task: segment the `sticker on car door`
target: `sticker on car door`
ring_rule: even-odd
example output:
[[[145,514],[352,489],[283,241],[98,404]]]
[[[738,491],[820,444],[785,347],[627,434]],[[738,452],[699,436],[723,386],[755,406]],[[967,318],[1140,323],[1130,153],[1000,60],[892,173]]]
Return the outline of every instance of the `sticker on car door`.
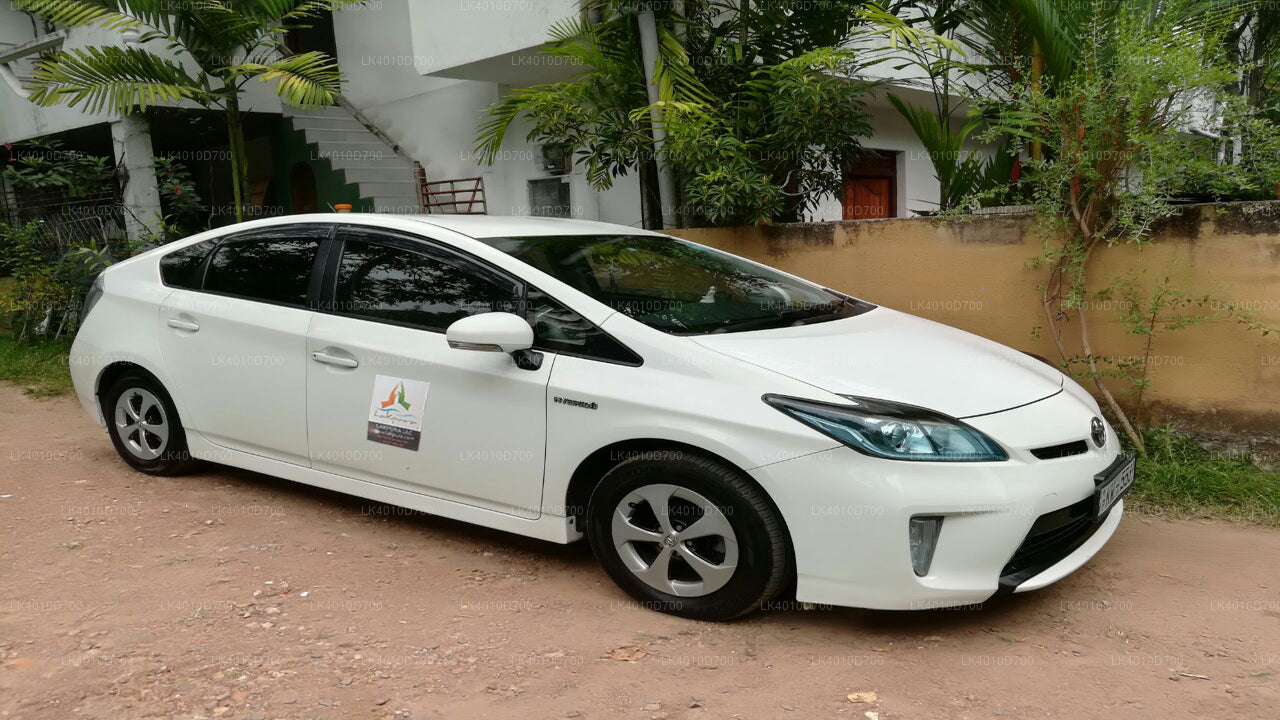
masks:
[[[376,375],[368,421],[367,440],[413,451],[419,450],[425,403],[430,383],[381,375]]]

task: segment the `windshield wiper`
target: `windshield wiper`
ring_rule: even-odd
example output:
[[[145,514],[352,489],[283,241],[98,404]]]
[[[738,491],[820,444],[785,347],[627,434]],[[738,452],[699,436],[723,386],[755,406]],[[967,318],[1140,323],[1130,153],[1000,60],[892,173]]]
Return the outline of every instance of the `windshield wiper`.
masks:
[[[839,319],[856,315],[860,306],[858,302],[841,296],[839,302],[825,307],[833,307],[832,311],[813,314],[818,308],[795,309],[782,311],[775,315],[737,320],[729,320],[709,332],[714,334],[737,330],[760,329],[771,329],[783,327],[796,327]]]

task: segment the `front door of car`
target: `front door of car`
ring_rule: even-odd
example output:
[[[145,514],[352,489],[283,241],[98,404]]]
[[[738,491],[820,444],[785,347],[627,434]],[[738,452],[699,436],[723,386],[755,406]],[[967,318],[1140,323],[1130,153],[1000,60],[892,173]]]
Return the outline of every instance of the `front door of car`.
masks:
[[[378,229],[353,227],[340,230],[325,278],[325,298],[308,334],[308,424],[313,468],[526,517],[540,515],[546,432],[546,392],[555,355],[548,354],[538,370],[521,369],[507,354],[453,349],[446,343],[445,330],[453,321],[474,314],[497,311],[519,312],[523,287],[518,281],[451,249]]]
[[[334,229],[328,225],[289,225],[232,236],[214,243],[206,251],[198,244],[187,259],[194,264],[181,286],[177,286],[160,308],[158,337],[162,357],[186,426],[222,446],[303,465],[308,464],[306,417],[306,334],[314,313],[309,306],[319,285],[316,270],[319,249]]]

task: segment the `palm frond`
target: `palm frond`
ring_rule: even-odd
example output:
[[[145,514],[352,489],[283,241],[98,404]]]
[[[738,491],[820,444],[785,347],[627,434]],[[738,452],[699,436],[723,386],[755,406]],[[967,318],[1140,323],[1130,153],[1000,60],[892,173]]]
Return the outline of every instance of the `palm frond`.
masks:
[[[16,0],[17,9],[34,14],[56,25],[71,27],[90,25],[99,25],[107,29],[116,30],[138,29],[144,24],[129,13],[127,4],[110,0]]]
[[[501,99],[487,110],[486,117],[478,127],[474,152],[483,164],[492,165],[496,159],[510,127],[518,116],[528,108],[530,100],[530,92],[536,92],[538,88],[523,88],[514,91]]]
[[[579,66],[584,70],[609,66],[611,59],[604,50],[604,44],[599,41],[603,28],[592,24],[583,17],[569,17],[554,23],[549,30],[550,41],[542,47],[542,52],[549,56],[563,59],[572,65]]]
[[[268,30],[265,22],[239,11],[238,6],[216,0],[202,0],[181,5],[175,13],[173,34],[180,40],[179,45],[209,71],[230,65],[245,48],[254,44]]]
[[[655,80],[659,89],[659,99],[665,101],[692,101],[714,106],[717,102],[699,78],[691,66],[683,45],[677,37],[663,27],[659,32],[659,51],[655,69]]]
[[[105,109],[121,113],[162,103],[173,103],[185,99],[208,105],[213,99],[206,75],[193,77],[178,63],[158,57],[142,49],[107,46],[54,52],[46,56],[37,64],[29,87],[32,101],[38,104],[49,105],[64,102],[73,107],[83,102],[89,112],[99,112]]]
[[[276,81],[277,94],[285,103],[300,106],[324,106],[332,104],[340,90],[342,77],[334,60],[326,54],[319,52],[307,52],[282,58],[269,63],[244,63],[233,68],[232,75],[238,77],[252,77],[264,82]]]

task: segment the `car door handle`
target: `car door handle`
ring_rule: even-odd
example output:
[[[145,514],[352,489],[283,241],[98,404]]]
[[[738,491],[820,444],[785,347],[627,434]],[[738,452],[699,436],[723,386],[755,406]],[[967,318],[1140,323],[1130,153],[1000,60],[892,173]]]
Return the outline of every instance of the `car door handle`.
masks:
[[[356,359],[352,358],[334,356],[320,351],[312,352],[313,360],[325,364],[348,368],[354,368],[358,367],[359,363]]]
[[[172,328],[186,331],[195,332],[200,329],[200,325],[193,321],[188,321],[177,318],[169,318],[167,321],[167,325]]]

